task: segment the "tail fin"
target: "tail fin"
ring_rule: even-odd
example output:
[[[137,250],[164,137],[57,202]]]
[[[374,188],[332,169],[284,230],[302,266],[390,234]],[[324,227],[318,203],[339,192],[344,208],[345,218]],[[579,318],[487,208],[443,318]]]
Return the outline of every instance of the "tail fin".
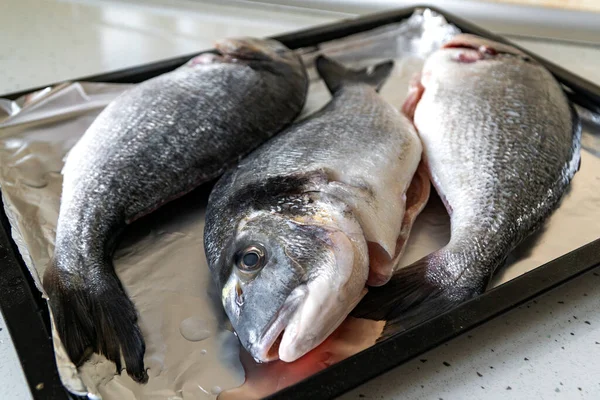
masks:
[[[394,66],[394,62],[390,60],[362,70],[351,70],[336,62],[324,56],[320,56],[315,60],[317,71],[326,84],[331,93],[334,93],[342,87],[345,82],[362,82],[374,86],[378,92],[389,76]]]
[[[121,353],[123,356],[128,374],[137,382],[145,383],[148,379],[143,360],[145,345],[141,332],[137,324],[137,314],[133,304],[123,289],[117,276],[112,272],[96,276],[93,285],[89,285],[82,276],[58,268],[53,260],[44,273],[43,284],[49,298],[49,302],[57,331],[71,361],[79,367],[92,352],[103,354],[107,359],[116,363],[117,373],[121,374]]]
[[[467,286],[459,284],[444,273],[445,249],[441,249],[398,271],[389,282],[380,287],[370,288],[368,293],[353,311],[352,316],[361,318],[387,321],[384,331],[378,340],[381,341],[402,331],[411,328],[448,310],[482,292],[485,288],[485,284],[474,282]]]

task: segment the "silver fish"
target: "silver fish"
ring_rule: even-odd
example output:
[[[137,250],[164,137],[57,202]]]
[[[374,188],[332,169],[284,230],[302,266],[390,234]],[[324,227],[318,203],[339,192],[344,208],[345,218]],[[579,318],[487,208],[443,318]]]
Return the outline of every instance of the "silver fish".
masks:
[[[401,254],[412,223],[428,199],[430,186],[427,176],[418,169],[423,148],[410,121],[377,93],[393,67],[393,62],[382,63],[369,71],[352,71],[324,57],[316,59],[317,70],[333,95],[332,100],[321,110],[294,125],[256,150],[219,180],[209,198],[205,229],[205,249],[210,269],[221,292],[224,308],[243,346],[259,361],[281,360],[294,361],[321,343],[344,319],[365,293],[365,284],[382,285],[392,274],[392,269]]]
[[[127,91],[105,108],[70,152],[63,170],[64,180],[56,235],[54,256],[44,275],[44,284],[58,332],[71,360],[78,364],[84,360],[89,348],[115,362],[120,372],[122,352],[129,376],[142,383],[147,380],[143,359],[145,344],[137,322],[136,311],[115,273],[111,258],[118,236],[126,225],[205,182],[215,179],[242,157],[291,123],[299,114],[304,104],[308,88],[307,73],[300,59],[278,41],[236,37],[216,43],[217,54],[207,53],[194,58],[180,68],[146,81]]]
[[[482,293],[486,288],[494,272],[521,241],[541,227],[546,219],[558,206],[580,164],[580,146],[581,128],[578,118],[560,85],[546,69],[516,48],[471,35],[458,35],[429,57],[404,106],[405,114],[412,116],[424,146],[424,160],[433,183],[451,218],[451,240],[445,247],[398,271],[386,287],[371,291],[353,314],[392,320],[397,325],[407,328]]]

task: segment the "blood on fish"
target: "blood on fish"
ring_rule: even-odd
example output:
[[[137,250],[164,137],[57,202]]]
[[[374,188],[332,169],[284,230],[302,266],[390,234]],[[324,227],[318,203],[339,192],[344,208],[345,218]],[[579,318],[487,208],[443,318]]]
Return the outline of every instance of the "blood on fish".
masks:
[[[479,61],[483,59],[484,59],[484,54],[474,51],[470,51],[466,52],[462,52],[457,55],[455,59],[457,61],[463,63],[471,63]]]
[[[412,121],[413,121],[415,109],[422,96],[424,91],[424,87],[422,83],[422,77],[420,73],[413,76],[409,85],[409,89],[407,97],[402,107],[402,112]]]
[[[267,363],[257,363],[248,352],[242,349],[240,355],[246,374],[246,380],[242,386],[221,392],[217,400],[229,400],[253,398],[262,398],[292,385],[373,345],[381,334],[386,321],[377,321],[348,317],[324,342],[296,361],[289,363],[278,361]]]

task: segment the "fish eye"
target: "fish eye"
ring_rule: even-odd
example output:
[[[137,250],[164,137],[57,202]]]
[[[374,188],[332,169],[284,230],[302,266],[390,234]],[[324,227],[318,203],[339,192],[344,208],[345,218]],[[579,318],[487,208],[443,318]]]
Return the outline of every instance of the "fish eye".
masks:
[[[237,254],[236,259],[236,265],[239,270],[243,272],[250,273],[257,271],[264,266],[264,262],[266,258],[266,253],[263,247],[259,245],[251,245],[246,248]]]

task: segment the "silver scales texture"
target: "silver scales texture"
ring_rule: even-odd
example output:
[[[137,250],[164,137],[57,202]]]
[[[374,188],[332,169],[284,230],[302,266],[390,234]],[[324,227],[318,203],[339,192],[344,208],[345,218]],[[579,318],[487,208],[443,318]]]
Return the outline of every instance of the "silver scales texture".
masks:
[[[451,219],[451,242],[429,259],[428,277],[434,282],[458,291],[457,295],[480,293],[491,278],[491,274],[513,248],[536,229],[557,206],[579,166],[581,127],[561,88],[549,72],[537,63],[515,54],[502,54],[472,63],[462,63],[447,59],[464,51],[460,49],[445,49],[426,62],[424,73],[425,91],[415,111],[415,124],[424,143],[426,161],[430,169],[433,183],[449,208]]]

